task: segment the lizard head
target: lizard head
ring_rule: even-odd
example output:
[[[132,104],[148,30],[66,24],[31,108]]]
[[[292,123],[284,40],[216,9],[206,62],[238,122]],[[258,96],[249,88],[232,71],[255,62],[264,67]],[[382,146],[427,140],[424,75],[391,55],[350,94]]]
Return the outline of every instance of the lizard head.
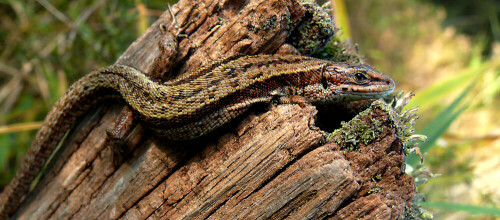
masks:
[[[367,65],[343,63],[334,63],[333,62],[325,65],[322,70],[319,82],[309,85],[304,88],[304,96],[314,103],[323,103],[345,101],[368,99],[374,99],[384,97],[393,91],[395,87],[395,83],[392,78],[378,71]]]

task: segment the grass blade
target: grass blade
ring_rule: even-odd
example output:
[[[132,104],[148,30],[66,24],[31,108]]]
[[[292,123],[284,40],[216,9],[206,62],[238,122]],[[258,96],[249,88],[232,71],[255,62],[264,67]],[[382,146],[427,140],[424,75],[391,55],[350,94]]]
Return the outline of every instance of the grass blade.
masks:
[[[437,115],[420,133],[428,137],[428,141],[421,144],[420,147],[420,151],[422,154],[428,151],[432,147],[439,137],[441,137],[454,120],[466,109],[467,105],[465,104],[461,105],[463,100],[470,91],[473,88],[477,81],[474,81],[448,106]],[[407,157],[407,164],[412,166],[416,166],[420,159],[417,155],[412,154]]]
[[[443,202],[420,202],[419,205],[420,205],[427,208],[432,208],[444,210],[461,211],[463,211],[472,214],[482,214],[496,216],[500,216],[500,209],[495,207],[478,206],[474,205],[466,204],[451,203]]]

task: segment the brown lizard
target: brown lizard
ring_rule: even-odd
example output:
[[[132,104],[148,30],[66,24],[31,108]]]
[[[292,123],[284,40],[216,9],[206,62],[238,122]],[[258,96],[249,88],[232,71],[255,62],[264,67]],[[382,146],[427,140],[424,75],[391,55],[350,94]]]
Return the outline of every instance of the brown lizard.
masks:
[[[70,87],[63,97],[58,100],[45,119],[13,180],[4,190],[0,203],[0,218],[4,218],[14,212],[23,197],[27,194],[30,184],[67,131],[82,114],[92,105],[106,98],[121,98],[133,109],[134,113],[148,128],[169,139],[176,140],[194,139],[212,131],[228,122],[244,112],[257,103],[274,103],[321,104],[342,101],[379,98],[387,95],[394,89],[395,83],[391,78],[366,65],[332,62],[303,56],[289,55],[256,55],[225,58],[211,63],[190,74],[163,83],[146,75],[133,67],[121,65],[112,65],[95,71],[80,79]]]

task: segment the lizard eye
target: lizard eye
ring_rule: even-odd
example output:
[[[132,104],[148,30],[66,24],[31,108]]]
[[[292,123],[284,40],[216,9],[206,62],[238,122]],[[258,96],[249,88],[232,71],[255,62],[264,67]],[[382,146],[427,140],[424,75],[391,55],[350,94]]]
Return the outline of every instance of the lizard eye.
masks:
[[[323,76],[321,80],[321,83],[324,89],[327,89],[328,87],[328,82],[326,78],[326,77]]]
[[[368,75],[367,77],[366,72],[358,72],[354,73],[354,74],[356,81],[361,82],[365,83],[363,82],[367,80],[368,80]]]

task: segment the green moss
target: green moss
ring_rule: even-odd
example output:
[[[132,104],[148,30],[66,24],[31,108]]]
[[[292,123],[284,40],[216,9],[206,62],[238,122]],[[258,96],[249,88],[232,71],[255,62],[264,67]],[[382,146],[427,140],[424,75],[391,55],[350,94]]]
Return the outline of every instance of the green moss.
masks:
[[[335,141],[337,144],[344,143],[343,148],[353,151],[358,149],[358,143],[362,143],[367,144],[374,140],[380,132],[379,126],[372,126],[376,123],[369,124],[361,120],[360,117],[357,117],[348,122],[342,122],[342,127],[340,131],[341,135],[336,137]],[[376,124],[380,124],[378,121]]]
[[[383,123],[375,119],[371,119],[369,123],[366,122],[362,119],[368,117],[373,108],[379,106],[372,104],[369,108],[359,114],[348,122],[341,122],[341,128],[336,130],[328,136],[327,140],[333,138],[335,138],[334,142],[339,145],[342,144],[343,149],[346,149],[352,151],[356,151],[358,148],[358,143],[362,143],[367,144],[373,141],[378,138],[381,132],[381,124]]]
[[[277,20],[277,16],[273,15],[257,25],[250,24],[246,25],[246,27],[248,30],[253,32],[256,33],[260,31],[267,31],[272,29],[275,28],[278,23]],[[281,19],[282,21],[288,22],[286,25],[290,25],[288,23],[290,23],[290,15],[289,13],[288,16]],[[288,14],[283,14],[286,16]],[[286,20],[287,18],[289,20],[287,21]]]
[[[356,63],[360,64],[363,63],[363,57],[357,50],[357,48],[348,43],[342,41],[335,36],[331,41],[329,41],[327,45],[314,53],[314,56],[322,59],[331,60],[337,62],[341,62]]]
[[[380,188],[376,187],[371,189],[370,189],[367,194],[376,194],[380,192],[382,190]]]
[[[289,28],[290,30],[291,23],[292,25],[291,14],[287,12],[287,13],[282,14],[281,17],[281,22],[284,22],[286,25],[288,30]]]
[[[262,30],[265,31],[267,31],[271,29],[276,27],[277,23],[277,19],[275,15],[274,15],[269,18],[263,21],[261,25],[260,25]]]
[[[358,150],[358,143],[368,144],[377,139],[382,131],[381,126],[383,122],[369,116],[375,110],[379,110],[387,113],[389,117],[389,123],[393,124],[396,133],[396,137],[403,142],[403,151],[406,155],[418,150],[419,142],[424,141],[426,136],[414,134],[414,126],[417,115],[413,113],[416,109],[411,109],[404,111],[401,110],[409,101],[413,94],[409,93],[403,96],[402,92],[394,95],[395,101],[389,104],[381,99],[374,101],[369,108],[361,112],[348,122],[342,122],[340,128],[328,135],[327,140],[334,138],[334,142],[339,145],[342,145],[343,149],[350,150]],[[366,117],[370,117],[369,122],[366,122]]]
[[[304,55],[311,54],[318,49],[323,47],[335,33],[337,29],[335,27],[328,13],[324,9],[317,5],[315,1],[309,0],[305,0],[301,2],[306,10],[305,14],[297,24],[287,40],[287,43],[291,44],[295,47]]]

